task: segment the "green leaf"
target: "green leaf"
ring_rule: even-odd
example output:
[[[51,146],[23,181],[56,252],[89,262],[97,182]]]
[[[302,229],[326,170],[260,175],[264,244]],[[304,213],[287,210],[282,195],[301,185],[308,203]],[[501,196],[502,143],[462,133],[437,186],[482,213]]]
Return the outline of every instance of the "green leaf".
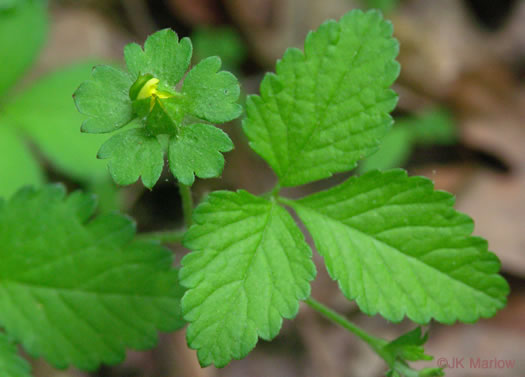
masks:
[[[6,334],[0,332],[0,375],[3,377],[31,377],[31,368],[28,362],[19,355],[16,345],[10,342]]]
[[[343,293],[348,299],[356,301],[362,311],[371,315],[378,313],[389,320],[397,322],[405,316],[418,323],[427,323],[432,318],[444,323],[452,323],[457,320],[471,322],[494,315],[496,311],[504,306],[509,288],[505,280],[498,274],[500,263],[497,257],[487,250],[487,241],[471,235],[473,228],[472,218],[453,210],[454,198],[450,193],[433,190],[432,181],[422,177],[408,177],[403,170],[395,170],[384,173],[373,171],[360,177],[353,177],[344,183],[331,189],[291,203],[311,234],[332,278],[337,280]]]
[[[194,212],[195,225],[191,227],[184,239],[184,245],[194,251],[183,258],[180,274],[181,283],[189,288],[182,301],[184,318],[190,322],[187,332],[187,339],[190,347],[197,350],[201,365],[206,366],[212,363],[219,367],[225,366],[232,358],[239,359],[247,355],[257,343],[258,337],[269,340],[276,336],[281,328],[282,318],[293,318],[297,313],[300,300],[307,298],[310,292],[310,281],[315,277],[315,267],[311,259],[311,251],[290,215],[274,202],[256,197],[244,191],[233,192],[219,191],[211,194]]]
[[[329,21],[320,26],[318,30],[309,34],[306,40],[304,53],[294,48],[288,49],[282,60],[277,63],[276,74],[267,74],[261,85],[261,96],[250,96],[247,101],[247,117],[244,122],[244,128],[253,149],[267,161],[278,175],[282,186],[293,186],[328,177],[335,173],[352,169],[358,160],[374,152],[393,122],[389,114],[397,104],[397,95],[389,88],[399,74],[399,64],[394,60],[398,52],[398,43],[392,36],[392,24],[383,19],[379,12],[354,10],[343,16],[339,22]]]
[[[236,103],[240,94],[240,88],[237,80],[235,76],[229,72],[223,71],[218,72],[221,66],[221,60],[217,57],[210,57],[203,60],[190,71],[184,81],[182,92],[186,95],[187,109],[189,113],[201,119],[216,123],[222,123],[230,121],[238,117],[242,112],[242,107]]]
[[[4,114],[11,124],[16,125],[22,129],[43,154],[60,171],[76,179],[84,181],[99,181],[108,177],[106,165],[95,158],[98,149],[107,136],[99,135],[81,134],[77,125],[81,123],[84,118],[77,111],[71,98],[71,94],[85,77],[88,77],[93,63],[79,63],[59,70],[42,78],[27,90],[23,92],[6,106]]]
[[[164,164],[164,152],[161,145],[155,136],[150,136],[144,128],[134,128],[116,134],[103,144],[98,153],[98,158],[103,159],[110,159],[108,164],[110,173],[116,183],[122,185],[127,185],[135,183],[141,176],[144,186],[151,189],[158,180],[162,172]]]
[[[0,297],[0,325],[34,357],[42,356],[59,369],[72,364],[81,369],[94,370],[102,363],[113,364],[123,361],[126,348],[145,349],[153,347],[157,341],[157,330],[170,331],[183,326],[180,313],[180,297],[184,293],[177,280],[178,271],[172,268],[173,258],[171,252],[157,244],[134,241],[135,226],[128,218],[115,214],[100,216],[90,220],[96,207],[94,199],[90,196],[77,192],[67,197],[61,186],[47,186],[41,190],[24,189],[20,191],[0,207]]]
[[[93,133],[106,133],[114,131],[129,123],[133,118],[132,102],[129,96],[129,90],[133,82],[128,74],[117,68],[105,65],[99,65],[94,68],[90,79],[81,84],[74,94],[75,103],[79,112],[88,116],[88,119],[83,122],[82,127],[82,132]]]
[[[228,135],[218,128],[211,125],[201,124],[194,124],[183,128],[179,134],[171,138],[169,148],[169,160],[170,168],[174,176],[182,183],[189,186],[193,184],[196,175],[201,178],[208,178],[217,177],[221,175],[224,165],[224,156],[219,152],[227,152],[233,149],[233,144]]]
[[[0,197],[9,197],[21,187],[27,185],[39,186],[43,183],[44,179],[43,173],[39,165],[22,139],[14,130],[1,121],[0,123]]]
[[[219,56],[225,68],[229,70],[238,70],[240,65],[246,56],[246,48],[238,32],[234,29],[230,27],[203,27],[201,26],[193,33],[191,38],[194,46],[194,57],[197,62],[211,56]]]
[[[129,71],[132,75],[134,80],[141,74],[150,74],[164,82],[168,85],[174,87],[182,78],[186,72],[190,64],[192,52],[192,47],[191,42],[188,38],[184,38],[179,42],[177,34],[172,29],[163,29],[149,36],[144,45],[144,52],[138,44],[130,44],[125,47],[124,52],[126,63]]]
[[[26,0],[15,3],[15,8],[0,12],[0,61],[2,65],[0,77],[0,95],[3,95],[20,77],[34,61],[46,37],[48,24],[47,19],[47,2],[43,0]]]

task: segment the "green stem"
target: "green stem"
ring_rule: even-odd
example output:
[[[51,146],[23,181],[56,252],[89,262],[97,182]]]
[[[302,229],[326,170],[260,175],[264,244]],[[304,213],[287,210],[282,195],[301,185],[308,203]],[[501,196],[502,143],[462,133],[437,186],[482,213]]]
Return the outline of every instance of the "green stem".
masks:
[[[179,182],[179,189],[182,202],[182,207],[185,224],[188,229],[192,224],[193,203],[193,199],[191,190],[191,186],[185,185]]]
[[[388,343],[387,341],[373,336],[368,333],[351,322],[346,318],[319,302],[311,297],[305,300],[305,301],[310,307],[319,312],[322,316],[339,325],[357,336],[371,347],[378,355],[384,359],[385,357],[384,353],[381,349]]]
[[[137,235],[137,239],[143,241],[157,241],[161,243],[181,243],[185,233],[185,230],[176,230],[174,231],[163,231],[143,233]]]

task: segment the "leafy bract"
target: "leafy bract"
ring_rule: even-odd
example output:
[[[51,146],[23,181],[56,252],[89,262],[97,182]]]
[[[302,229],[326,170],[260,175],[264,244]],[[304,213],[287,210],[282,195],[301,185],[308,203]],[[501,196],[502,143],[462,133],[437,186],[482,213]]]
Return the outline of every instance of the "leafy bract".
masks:
[[[100,65],[93,68],[91,79],[81,84],[74,94],[75,103],[79,111],[89,117],[82,123],[82,131],[89,133],[105,133],[114,131],[129,123],[133,118],[133,112],[132,105],[128,92],[133,82],[130,76],[126,73],[115,67],[104,65]]]
[[[82,369],[93,370],[102,363],[113,364],[123,360],[126,348],[145,349],[154,346],[157,341],[157,330],[169,331],[181,327],[180,300],[183,292],[178,283],[177,272],[172,266],[171,252],[157,244],[133,241],[135,226],[128,218],[115,214],[100,216],[90,220],[95,209],[95,201],[91,196],[76,192],[67,197],[62,186],[46,186],[40,190],[22,189],[6,203],[0,203],[0,282],[0,325],[33,356],[43,356],[53,365],[62,368],[72,364]]]
[[[46,158],[50,160],[56,169],[84,182],[93,182],[108,178],[107,169],[103,162],[94,158],[100,145],[107,137],[99,135],[82,135],[76,126],[84,119],[76,110],[71,98],[71,94],[79,84],[91,71],[92,63],[86,62],[66,67],[45,76],[6,104],[3,114],[10,124],[19,128],[38,148]],[[4,150],[0,150],[5,156],[9,156]]]
[[[194,175],[207,178],[220,176],[224,163],[221,153],[233,149],[231,142],[221,130],[198,123],[196,119],[222,124],[241,115],[242,107],[236,103],[240,92],[238,81],[231,73],[220,71],[221,61],[216,57],[207,58],[191,69],[182,85],[178,85],[188,68],[191,60],[192,49],[191,42],[186,37],[179,41],[176,32],[166,29],[152,34],[145,43],[144,50],[137,44],[130,44],[124,49],[128,72],[106,66],[96,67],[91,78],[80,86],[74,95],[78,110],[88,116],[82,127],[83,131],[94,133],[112,132],[133,121],[135,125],[144,130],[139,138],[148,141],[141,142],[137,139],[139,130],[116,136],[103,146],[99,154],[100,158],[110,158],[110,171],[118,184],[131,184],[142,174],[144,184],[150,188],[156,183],[163,167],[163,152],[154,139],[158,137],[171,140],[169,154],[171,170],[180,181],[193,183]]]
[[[3,155],[0,159],[0,197],[9,197],[21,187],[25,185],[33,185],[38,186],[44,182],[44,176],[39,165],[26,144],[17,132],[2,121],[0,121],[0,153]]]
[[[210,125],[202,124],[195,124],[188,127],[183,128],[179,134],[171,138],[169,149],[169,160],[170,168],[174,176],[182,183],[189,186],[193,184],[196,175],[201,178],[208,178],[220,176],[224,166],[224,158],[221,152],[227,152],[233,149],[233,144],[228,135],[218,128]]]
[[[192,50],[191,42],[188,38],[184,38],[179,41],[176,33],[170,29],[163,29],[151,35],[146,41],[144,45],[144,51],[138,44],[133,43],[126,46],[124,52],[127,67],[134,80],[141,74],[151,74],[155,77],[165,82],[166,85],[174,87],[182,78],[186,72],[191,62]]]
[[[385,133],[389,130],[392,120],[389,113],[397,104],[397,95],[389,88],[399,73],[399,64],[394,60],[398,52],[398,43],[392,36],[392,26],[376,11],[363,12],[356,9],[343,16],[339,22],[329,21],[320,26],[318,30],[309,34],[306,40],[304,53],[294,48],[287,50],[282,60],[277,63],[276,74],[267,74],[260,87],[261,96],[250,96],[247,101],[247,117],[244,122],[244,129],[249,138],[251,147],[268,162],[278,175],[282,186],[293,186],[328,177],[334,173],[352,169],[358,160],[374,152]]]
[[[212,193],[197,209],[194,215],[195,225],[191,227],[184,239],[184,244],[193,251],[183,258],[180,274],[181,283],[189,288],[182,301],[184,317],[190,324],[187,330],[188,345],[197,350],[201,365],[205,366],[212,363],[219,367],[226,365],[232,358],[239,359],[247,355],[257,342],[258,336],[268,341],[278,334],[283,318],[293,318],[298,311],[299,301],[309,296],[310,290],[309,282],[315,277],[315,267],[311,259],[311,251],[290,215],[275,202],[256,197],[244,191],[232,192],[221,191]]]
[[[47,16],[47,1],[43,0],[26,0],[15,2],[9,1],[7,6],[13,6],[12,9],[3,10],[0,5],[0,60],[2,67],[0,73],[0,95],[4,94],[22,75],[35,59],[37,54],[45,39],[48,25]]]
[[[0,375],[3,377],[31,377],[31,368],[28,362],[19,355],[16,345],[10,342],[6,334],[0,332]]]
[[[399,321],[405,316],[418,323],[426,323],[432,318],[444,323],[452,323],[457,320],[471,323],[482,317],[489,317],[505,305],[508,285],[498,273],[501,264],[495,255],[487,250],[487,242],[480,238],[471,236],[474,224],[469,217],[453,210],[454,198],[450,193],[434,191],[431,180],[420,177],[408,177],[403,170],[394,170],[383,173],[372,171],[360,177],[354,177],[342,184],[331,189],[302,199],[292,204],[314,239],[317,248],[324,258],[329,274],[337,280],[343,293],[348,299],[355,300],[363,312],[371,315],[379,313],[388,320]]]
[[[188,112],[198,118],[217,123],[223,123],[237,118],[242,113],[242,107],[235,102],[239,99],[240,89],[236,77],[231,73],[224,71],[218,72],[221,66],[221,60],[217,57],[210,57],[203,60],[190,71],[184,82],[182,91],[186,98]]]
[[[144,128],[134,128],[116,134],[103,144],[98,153],[98,157],[102,159],[110,159],[108,164],[110,173],[116,183],[122,185],[127,185],[135,182],[141,177],[144,185],[148,188],[152,188],[158,180],[162,172],[164,164],[164,152],[159,142],[155,136],[149,135]]]

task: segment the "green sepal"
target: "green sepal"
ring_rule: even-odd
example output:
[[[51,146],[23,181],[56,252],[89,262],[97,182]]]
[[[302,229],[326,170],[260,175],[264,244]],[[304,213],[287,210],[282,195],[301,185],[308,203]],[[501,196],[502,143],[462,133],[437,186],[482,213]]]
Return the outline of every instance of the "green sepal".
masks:
[[[155,135],[167,134],[172,135],[177,132],[178,120],[180,123],[180,119],[176,119],[173,115],[178,116],[180,115],[172,105],[168,109],[165,105],[170,104],[169,99],[163,99],[155,98],[153,107],[146,120],[146,129],[150,134]]]
[[[135,82],[134,82],[129,91],[129,96],[132,101],[136,101],[139,94],[142,89],[146,83],[150,80],[154,78],[154,76],[150,73],[139,76]]]

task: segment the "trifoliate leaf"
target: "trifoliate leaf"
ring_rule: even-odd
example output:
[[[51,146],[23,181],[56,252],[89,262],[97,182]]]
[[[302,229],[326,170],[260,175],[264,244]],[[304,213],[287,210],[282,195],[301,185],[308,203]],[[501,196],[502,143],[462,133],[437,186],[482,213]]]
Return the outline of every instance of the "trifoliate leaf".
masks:
[[[0,76],[0,95],[3,95],[20,77],[33,62],[40,48],[45,40],[48,26],[47,13],[47,1],[41,0],[26,0],[17,2],[8,2],[7,6],[15,6],[0,13],[0,61],[2,66]]]
[[[234,75],[225,71],[219,71],[221,64],[220,58],[216,57],[209,57],[201,62],[190,71],[184,81],[182,91],[186,98],[188,112],[198,118],[217,123],[223,123],[237,118],[242,112],[242,107],[236,103],[240,94],[240,90],[238,82]]]
[[[471,322],[491,316],[505,305],[508,286],[505,280],[498,274],[500,263],[497,257],[487,250],[487,241],[471,235],[473,228],[472,218],[453,210],[454,198],[450,193],[433,190],[432,181],[422,177],[409,178],[403,170],[395,170],[384,173],[374,171],[359,177],[354,177],[336,187],[300,200],[292,204],[314,239],[317,249],[323,256],[330,275],[338,281],[340,287],[347,298],[356,301],[362,311],[371,315],[378,313],[390,321],[400,321],[405,315],[417,323],[426,323],[432,318],[444,323],[452,323],[457,320]]]
[[[225,366],[232,358],[239,359],[247,355],[257,342],[258,337],[268,340],[276,336],[281,328],[282,318],[292,318],[298,313],[299,301],[309,296],[310,290],[309,282],[315,277],[315,267],[311,259],[311,250],[305,242],[302,234],[288,213],[274,202],[256,197],[244,191],[235,192],[213,192],[195,211],[194,218],[196,225],[192,226],[185,237],[184,244],[193,251],[183,258],[180,274],[181,283],[190,289],[184,296],[182,304],[185,319],[190,322],[187,332],[188,345],[197,350],[201,365],[214,364],[219,367]]]
[[[233,149],[233,144],[228,135],[218,128],[211,125],[201,124],[194,124],[183,128],[179,134],[171,138],[169,149],[169,160],[170,168],[174,176],[182,183],[189,186],[193,184],[196,175],[201,178],[208,178],[217,177],[221,175],[224,165],[224,158],[221,152],[227,152]]]
[[[389,130],[392,120],[388,113],[396,106],[397,95],[389,88],[399,74],[399,64],[394,60],[398,52],[398,43],[392,36],[392,25],[383,19],[379,12],[354,10],[343,16],[339,22],[329,21],[320,26],[318,30],[309,34],[306,40],[304,53],[294,48],[287,50],[282,60],[277,63],[276,74],[267,74],[261,85],[261,96],[251,96],[247,101],[247,117],[244,122],[244,128],[253,149],[267,161],[278,175],[282,186],[293,186],[328,177],[334,173],[352,169],[358,160],[374,152],[385,133]]]
[[[130,122],[134,118],[133,114],[132,103],[128,93],[133,82],[129,75],[117,68],[105,65],[99,65],[93,69],[91,78],[80,85],[74,95],[75,103],[79,112],[88,116],[88,119],[83,122],[82,127],[82,132],[93,133],[105,133],[114,131],[122,127]]]
[[[139,45],[134,43],[126,46],[124,52],[127,67],[134,80],[141,74],[151,74],[168,85],[174,87],[182,78],[186,72],[190,64],[192,53],[192,47],[191,42],[188,38],[184,38],[179,41],[177,34],[172,29],[164,29],[155,33],[148,37],[144,45],[144,52]]]
[[[103,159],[110,159],[108,164],[110,173],[116,183],[122,185],[128,185],[135,182],[141,177],[144,186],[151,189],[158,180],[162,172],[164,164],[164,152],[161,145],[155,136],[149,135],[144,128],[134,128],[116,134],[103,144],[98,153],[98,158]]]
[[[31,368],[28,362],[18,354],[18,351],[16,345],[10,342],[8,338],[5,333],[0,333],[0,375],[3,377],[31,377]]]
[[[21,190],[0,207],[0,297],[0,325],[33,356],[42,356],[56,367],[63,368],[72,364],[82,369],[93,370],[102,363],[114,364],[123,360],[126,348],[145,349],[153,347],[157,341],[157,331],[171,331],[183,325],[180,314],[180,298],[183,293],[177,278],[178,272],[172,268],[172,253],[157,244],[133,241],[135,226],[128,218],[115,214],[100,216],[90,220],[95,209],[93,197],[77,192],[67,197],[61,186],[47,186],[39,191],[29,189]]]
[[[41,168],[22,138],[12,127],[10,127],[1,120],[0,125],[0,197],[9,197],[24,185],[31,185],[38,186],[44,182],[44,175]]]
[[[93,63],[79,63],[62,69],[44,77],[7,104],[3,113],[10,123],[21,128],[29,139],[34,143],[46,158],[50,160],[55,168],[71,177],[86,182],[98,181],[109,178],[105,163],[94,158],[102,142],[106,140],[108,136],[79,133],[78,126],[84,118],[76,110],[70,94],[78,87],[78,83],[90,74]]]

